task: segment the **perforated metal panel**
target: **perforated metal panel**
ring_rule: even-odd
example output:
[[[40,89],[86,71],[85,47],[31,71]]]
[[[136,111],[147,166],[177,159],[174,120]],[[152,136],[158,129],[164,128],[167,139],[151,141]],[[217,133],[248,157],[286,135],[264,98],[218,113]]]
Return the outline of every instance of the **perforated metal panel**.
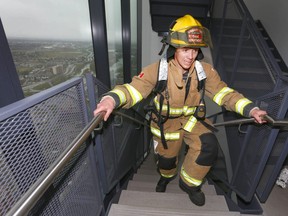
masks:
[[[268,124],[260,126],[249,126],[247,133],[245,137],[242,149],[239,157],[237,166],[231,183],[237,192],[238,195],[246,201],[251,201],[261,177],[265,178],[265,175],[262,176],[264,170],[269,169],[267,162],[274,146],[278,145],[283,147],[286,137],[279,133],[279,129],[271,127]],[[268,114],[275,119],[283,119],[287,113],[288,105],[288,92],[287,88],[286,88],[262,97],[259,101],[260,107],[267,110]]]
[[[269,156],[268,160],[256,190],[258,198],[260,202],[266,202],[273,188],[285,161],[287,157],[288,153],[288,131],[280,131],[274,144],[270,155]]]
[[[87,113],[83,88],[82,79],[78,78],[52,89],[30,97],[2,109],[0,115],[0,215],[4,215],[35,182],[76,137],[81,131],[87,123]],[[46,215],[79,215],[86,212],[96,212],[95,206],[98,202],[95,193],[97,189],[92,179],[91,168],[91,164],[88,158],[86,145],[83,146],[56,179],[45,195],[40,200],[31,213],[37,215],[41,214]]]
[[[66,167],[59,175],[55,180],[54,184],[51,186],[31,211],[29,215],[45,215],[49,216],[53,215],[62,216],[73,215],[77,216],[82,215],[100,215],[102,202],[101,200],[101,196],[96,196],[100,194],[100,189],[97,185],[97,182],[95,181],[96,171],[92,169],[91,162],[88,156],[88,150],[86,145],[83,145],[81,149],[77,153]]]
[[[99,131],[98,138],[95,142],[95,153],[99,159],[99,166],[101,177],[102,187],[104,194],[109,193],[119,183],[119,179],[121,179],[133,169],[138,163],[143,161],[143,156],[145,149],[147,152],[147,147],[150,143],[151,134],[146,131],[150,129],[137,124],[130,120],[116,115],[111,115],[108,121],[104,123],[103,130]],[[104,93],[110,90],[105,86],[95,77],[90,74],[86,74],[88,94],[91,110],[95,109],[96,105],[96,102],[100,97]],[[143,113],[144,104],[140,104],[146,101],[142,101],[133,107],[133,109],[123,109],[120,111],[129,116],[144,122],[145,120],[140,113]],[[137,110],[138,114],[134,111]]]

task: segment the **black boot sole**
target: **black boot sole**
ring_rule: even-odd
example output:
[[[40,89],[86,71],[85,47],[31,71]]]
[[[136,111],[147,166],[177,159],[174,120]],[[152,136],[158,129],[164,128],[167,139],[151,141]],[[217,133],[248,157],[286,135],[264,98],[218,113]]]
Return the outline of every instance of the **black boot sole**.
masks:
[[[201,190],[199,191],[193,191],[193,192],[189,190],[188,185],[186,188],[183,184],[185,183],[180,182],[181,180],[179,182],[179,186],[181,189],[183,191],[188,194],[189,198],[193,204],[198,205],[196,206],[201,206],[205,205],[205,195]],[[195,197],[197,196],[202,196],[201,200],[202,199],[204,200],[200,201]]]

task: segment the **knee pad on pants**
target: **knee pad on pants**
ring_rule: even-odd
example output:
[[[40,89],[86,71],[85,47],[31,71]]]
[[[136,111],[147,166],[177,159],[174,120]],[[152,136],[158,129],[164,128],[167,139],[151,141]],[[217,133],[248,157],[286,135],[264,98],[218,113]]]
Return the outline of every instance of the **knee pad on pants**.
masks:
[[[158,167],[159,169],[170,170],[174,168],[176,168],[176,157],[170,158],[166,158],[160,155],[158,155]]]
[[[200,154],[196,160],[196,163],[200,165],[207,166],[212,166],[216,160],[218,155],[218,148],[219,144],[215,134],[209,133],[205,133],[207,134],[203,134],[200,136],[201,144],[201,150]]]

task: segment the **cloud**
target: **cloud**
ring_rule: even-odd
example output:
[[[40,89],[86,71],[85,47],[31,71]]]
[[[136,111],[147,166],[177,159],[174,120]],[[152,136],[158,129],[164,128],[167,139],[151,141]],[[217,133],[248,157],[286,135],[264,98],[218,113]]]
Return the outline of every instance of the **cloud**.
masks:
[[[0,0],[0,15],[7,37],[23,37],[28,38],[61,39],[84,40],[91,39],[90,19],[89,14],[88,0],[24,0]]]

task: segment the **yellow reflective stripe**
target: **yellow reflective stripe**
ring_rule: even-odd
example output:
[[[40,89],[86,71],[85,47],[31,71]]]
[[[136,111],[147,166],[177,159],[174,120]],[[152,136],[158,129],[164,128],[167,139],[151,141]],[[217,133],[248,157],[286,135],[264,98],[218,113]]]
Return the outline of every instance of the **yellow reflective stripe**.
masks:
[[[154,99],[154,103],[156,107],[156,108],[159,112],[160,108],[160,104],[157,99],[157,95]],[[163,104],[162,106],[162,110],[164,111],[167,111],[168,109],[167,105]]]
[[[183,113],[183,109],[181,108],[171,108],[170,106],[169,110],[169,114],[174,115],[181,115]]]
[[[253,102],[249,100],[250,99],[244,98],[242,99],[241,99],[237,102],[235,106],[236,112],[242,115],[243,115],[245,106]]]
[[[185,106],[182,108],[176,108],[170,107],[169,110],[169,114],[174,115],[180,115],[184,114],[184,116],[186,116],[194,114],[194,113],[196,109],[196,107],[191,107]],[[158,100],[157,101],[157,97],[154,98],[154,103],[156,107],[156,108],[159,112],[160,108],[160,104]],[[163,104],[162,109],[163,111],[167,111],[168,110],[168,106],[165,104]]]
[[[120,91],[122,90],[115,89],[113,90],[109,91],[114,93],[117,94],[118,98],[119,96],[120,104],[118,105],[121,105],[126,102],[126,97],[124,93],[125,92]]]
[[[222,106],[222,99],[228,94],[234,91],[234,90],[228,87],[225,87],[223,88],[213,97],[213,101],[219,105]]]
[[[195,113],[196,107],[192,107],[184,106],[183,111],[184,116],[186,116],[191,115]]]
[[[138,102],[142,100],[143,98],[140,92],[131,85],[129,84],[124,84],[125,88],[126,87],[130,94],[132,98],[133,102],[132,101],[132,106],[133,106]]]
[[[200,180],[190,177],[186,172],[183,167],[183,165],[181,169],[181,174],[184,179],[188,182],[194,185],[194,186],[198,186],[202,184],[202,180]]]
[[[168,175],[160,173],[161,175],[162,176],[166,178],[171,178],[175,176],[173,175]]]
[[[188,132],[191,132],[197,122],[197,119],[193,116],[191,116],[187,122],[183,129]]]
[[[174,132],[176,133],[164,133],[165,140],[178,140],[180,137],[180,133]],[[150,129],[153,135],[158,136],[156,137],[161,138],[161,131],[159,129],[152,127]]]

